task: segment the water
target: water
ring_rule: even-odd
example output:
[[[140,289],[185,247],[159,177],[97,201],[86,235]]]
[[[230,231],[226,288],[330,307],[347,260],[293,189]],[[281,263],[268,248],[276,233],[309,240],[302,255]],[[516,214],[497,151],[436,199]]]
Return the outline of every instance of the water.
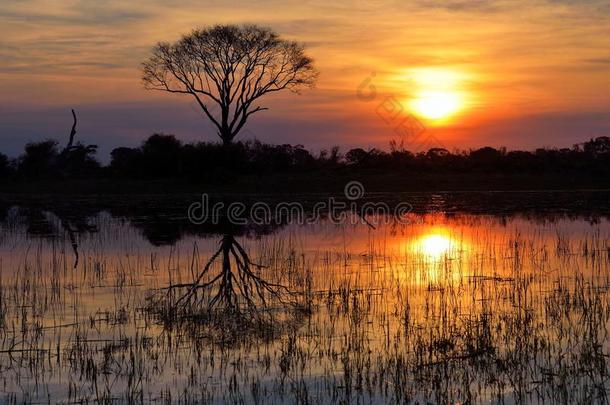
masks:
[[[369,217],[375,228],[362,224],[336,224],[324,219],[309,225],[241,226],[193,226],[175,213],[148,211],[140,215],[68,206],[14,205],[2,214],[0,243],[0,401],[46,403],[141,403],[394,403],[398,402],[465,403],[584,403],[607,402],[610,305],[610,224],[605,216],[581,212],[569,216],[560,210],[471,213],[442,198],[433,213],[412,213],[408,225]]]

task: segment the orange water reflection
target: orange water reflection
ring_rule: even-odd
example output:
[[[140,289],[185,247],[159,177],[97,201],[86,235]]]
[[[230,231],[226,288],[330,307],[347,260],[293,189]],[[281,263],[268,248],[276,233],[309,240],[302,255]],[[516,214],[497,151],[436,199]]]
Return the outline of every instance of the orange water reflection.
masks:
[[[446,236],[438,234],[430,234],[423,237],[416,241],[415,245],[421,250],[423,254],[434,258],[438,258],[446,254],[450,250],[451,246],[451,239]]]
[[[370,364],[370,372],[378,376],[392,369],[413,381],[413,370],[441,370],[449,387],[447,403],[466,402],[463,392],[479,395],[477,403],[486,403],[520,389],[503,369],[481,367],[479,363],[508,365],[538,356],[541,365],[512,369],[523,381],[543,381],[544,371],[564,361],[562,355],[576,344],[588,350],[579,327],[582,309],[593,309],[585,303],[597,303],[606,315],[610,304],[610,224],[606,221],[595,224],[582,220],[537,221],[523,217],[445,216],[440,214],[416,217],[411,225],[382,224],[373,229],[363,224],[354,226],[322,223],[304,227],[288,226],[258,237],[235,235],[254,262],[264,265],[255,271],[268,281],[289,286],[296,296],[306,296],[312,303],[305,322],[291,330],[308,374],[319,381],[308,386],[312,390],[350,378],[344,364]],[[183,235],[175,245],[154,246],[141,231],[123,221],[102,215],[94,220],[100,232],[78,236],[81,259],[76,269],[69,238],[61,235],[58,239],[35,237],[23,226],[5,227],[0,240],[2,311],[7,336],[0,350],[23,350],[14,354],[26,366],[37,349],[59,352],[59,359],[71,359],[74,353],[86,353],[90,362],[126,385],[129,379],[114,370],[130,368],[128,351],[144,347],[138,361],[144,395],[161,396],[205,386],[209,397],[219,397],[232,388],[251,400],[251,380],[272,392],[284,376],[278,372],[291,339],[279,334],[263,344],[254,341],[240,348],[225,347],[220,356],[214,349],[214,342],[169,331],[143,311],[148,295],[167,286],[191,281],[218,248],[222,235]],[[85,388],[72,395],[62,377],[75,386],[82,363],[53,361],[44,371],[41,393],[51,392],[49,401],[90,398],[94,381],[77,381]],[[0,380],[7,392],[17,392],[17,398],[36,384],[40,375],[24,376],[22,366],[1,369]],[[363,402],[396,403],[389,385],[363,395]],[[235,387],[227,388],[228,376],[218,364],[239,364]],[[593,319],[586,327],[598,334],[610,327],[610,319],[605,316]],[[410,388],[413,396],[421,394],[419,386],[431,380],[423,379]],[[124,393],[109,384],[107,394],[123,398]],[[287,371],[289,378],[301,381],[299,371]],[[518,359],[515,355],[522,346],[531,350]],[[578,358],[565,369],[578,370]],[[451,367],[434,367],[449,358]],[[462,369],[468,370],[469,378],[458,378]],[[269,355],[259,355],[262,346]],[[213,262],[217,271],[222,261]],[[322,398],[326,392],[315,391]]]

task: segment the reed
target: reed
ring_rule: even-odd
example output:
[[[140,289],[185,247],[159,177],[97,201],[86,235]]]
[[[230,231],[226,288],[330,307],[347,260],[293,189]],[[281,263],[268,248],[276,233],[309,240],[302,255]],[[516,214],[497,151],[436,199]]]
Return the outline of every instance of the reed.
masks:
[[[153,246],[127,222],[104,214],[92,218],[98,232],[78,234],[78,266],[69,236],[29,237],[18,217],[2,229],[0,269],[0,401],[7,403],[304,403],[603,403],[608,402],[610,341],[610,223],[555,218],[549,221],[535,221],[522,217],[501,218],[478,215],[422,215],[414,225],[385,225],[373,230],[365,226],[338,226],[326,223],[303,227],[290,226],[270,235],[251,237],[227,234],[205,238],[188,236],[171,246]]]

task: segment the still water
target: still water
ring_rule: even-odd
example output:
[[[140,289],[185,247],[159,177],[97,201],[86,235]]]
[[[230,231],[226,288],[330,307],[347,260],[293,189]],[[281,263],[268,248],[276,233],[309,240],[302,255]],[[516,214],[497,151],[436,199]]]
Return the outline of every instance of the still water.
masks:
[[[610,224],[604,216],[567,216],[562,213],[531,214],[412,213],[407,224],[379,220],[374,228],[366,224],[338,224],[323,220],[310,225],[240,226],[190,226],[169,217],[116,215],[104,210],[68,215],[50,209],[12,206],[0,215],[0,403],[318,403],[587,403],[608,401],[610,343]]]

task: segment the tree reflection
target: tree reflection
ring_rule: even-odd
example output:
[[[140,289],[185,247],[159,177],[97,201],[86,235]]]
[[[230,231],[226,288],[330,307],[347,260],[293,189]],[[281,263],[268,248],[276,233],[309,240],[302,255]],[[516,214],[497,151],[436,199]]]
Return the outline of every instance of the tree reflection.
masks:
[[[253,261],[248,252],[232,233],[224,233],[220,239],[218,248],[212,253],[192,282],[175,284],[170,285],[152,294],[149,298],[148,310],[160,321],[166,330],[180,330],[198,338],[207,337],[225,343],[236,343],[247,338],[258,337],[268,339],[276,337],[287,330],[298,326],[309,311],[308,306],[304,303],[303,294],[296,294],[287,286],[277,281],[278,274],[263,275],[269,268]]]
[[[67,237],[71,246],[74,257],[74,262],[73,267],[77,268],[80,260],[78,235],[98,232],[98,226],[91,222],[91,217],[95,215],[95,212],[79,212],[74,210],[57,207],[53,210],[47,209],[37,206],[31,206],[24,208],[19,208],[17,212],[19,222],[23,221],[28,235],[40,238],[48,238],[52,239],[60,237]],[[8,218],[7,214],[4,219]]]
[[[260,317],[262,308],[267,308],[268,298],[282,299],[282,295],[290,293],[285,286],[267,281],[257,274],[255,269],[264,269],[262,265],[254,263],[240,243],[231,234],[225,234],[220,241],[220,247],[210,258],[196,279],[191,283],[171,285],[167,290],[185,290],[173,304],[177,307],[205,306],[208,311],[219,309],[231,315]],[[220,258],[221,262],[220,269],[214,275],[212,269],[215,261]]]

